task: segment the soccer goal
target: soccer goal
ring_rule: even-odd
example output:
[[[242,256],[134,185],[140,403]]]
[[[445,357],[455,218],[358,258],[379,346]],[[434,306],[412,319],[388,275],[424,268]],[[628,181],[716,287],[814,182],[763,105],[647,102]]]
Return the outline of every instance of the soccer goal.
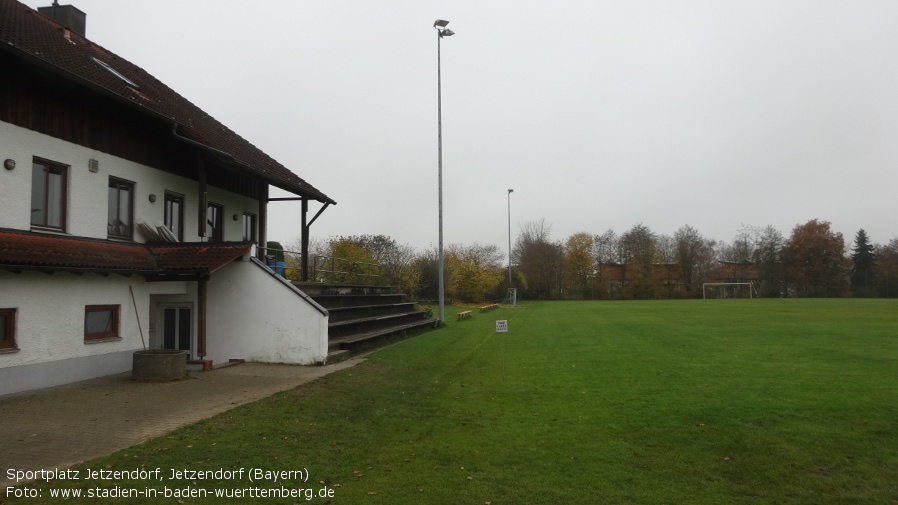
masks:
[[[516,306],[516,288],[509,288],[507,293],[504,299],[497,303],[500,305],[505,305]]]
[[[724,282],[720,283],[703,283],[703,299],[714,298],[753,298],[753,294],[754,288],[751,282]]]

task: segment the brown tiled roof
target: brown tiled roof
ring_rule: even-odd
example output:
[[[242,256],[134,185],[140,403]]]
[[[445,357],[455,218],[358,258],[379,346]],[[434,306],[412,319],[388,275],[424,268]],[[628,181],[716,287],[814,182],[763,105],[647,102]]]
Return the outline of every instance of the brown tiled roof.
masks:
[[[62,270],[107,273],[132,273],[149,276],[179,274],[209,274],[250,251],[251,244],[148,244],[113,242],[104,240],[69,237],[8,230],[0,230],[0,268],[11,270],[26,270],[33,269],[49,271]]]
[[[198,270],[212,272],[250,251],[251,247],[245,244],[166,244],[164,245],[151,245],[147,247],[154,258],[159,268],[166,271]]]
[[[153,116],[160,116],[173,122],[179,134],[206,147],[230,155],[238,167],[282,189],[326,203],[336,203],[330,198],[142,69],[99,45],[70,32],[51,19],[14,0],[0,0],[0,49],[51,68],[78,83],[95,89],[121,102],[126,102]],[[118,77],[96,61],[101,61],[135,84],[136,88]]]

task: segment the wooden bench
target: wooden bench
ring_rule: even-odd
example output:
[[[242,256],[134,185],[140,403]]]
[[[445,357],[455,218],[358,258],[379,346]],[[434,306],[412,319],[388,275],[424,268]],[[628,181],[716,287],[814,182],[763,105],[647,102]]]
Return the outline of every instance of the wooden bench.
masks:
[[[469,309],[468,311],[464,311],[460,312],[457,313],[457,320],[459,320],[466,317],[470,317],[471,316],[471,312]]]
[[[480,311],[483,312],[489,311],[498,308],[498,304],[491,304],[480,307]]]

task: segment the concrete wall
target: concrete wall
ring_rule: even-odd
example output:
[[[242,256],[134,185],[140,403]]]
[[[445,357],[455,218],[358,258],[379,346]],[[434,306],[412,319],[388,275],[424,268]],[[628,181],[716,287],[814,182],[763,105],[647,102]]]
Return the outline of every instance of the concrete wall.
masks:
[[[213,273],[208,288],[207,358],[221,363],[233,358],[256,362],[283,363],[307,365],[323,362],[327,354],[328,316],[326,311],[287,281],[256,260],[232,263]]]
[[[29,230],[31,218],[30,210],[32,159],[37,157],[68,165],[67,212],[66,232],[70,235],[106,239],[107,235],[107,213],[108,185],[110,176],[135,183],[134,211],[136,217],[155,227],[164,221],[164,193],[168,191],[185,196],[184,242],[197,242],[198,182],[146,166],[6,123],[0,121],[0,158],[15,160],[17,167],[11,171],[0,169],[0,228]],[[242,241],[242,220],[233,220],[234,213],[241,217],[244,211],[259,215],[259,201],[210,186],[208,190],[208,201],[224,205],[224,241]],[[90,158],[99,161],[99,170],[95,174],[87,169]],[[136,230],[133,237],[136,242],[144,242],[143,236]],[[156,202],[149,202],[149,194],[156,194]]]
[[[149,318],[150,296],[155,294],[184,292],[184,282],[146,283],[142,277],[103,276],[90,274],[80,276],[64,273],[48,274],[36,272],[13,273],[0,270],[0,308],[15,308],[17,312],[15,336],[17,349],[0,353],[0,394],[4,394],[56,385],[129,371],[131,367],[131,353],[144,347],[143,343],[148,338],[147,326]],[[84,340],[85,305],[119,305],[120,339],[93,342]],[[129,287],[133,289],[138,311],[136,314]]]

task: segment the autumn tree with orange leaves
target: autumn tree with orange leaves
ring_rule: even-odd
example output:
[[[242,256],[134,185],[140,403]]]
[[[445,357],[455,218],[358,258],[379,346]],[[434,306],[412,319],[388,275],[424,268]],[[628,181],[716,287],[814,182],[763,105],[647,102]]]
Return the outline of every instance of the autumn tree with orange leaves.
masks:
[[[794,228],[791,236],[786,243],[783,253],[786,270],[786,278],[791,292],[800,297],[837,297],[845,295],[848,290],[848,275],[851,265],[845,254],[845,244],[842,234],[832,231],[829,222],[814,219]]]

